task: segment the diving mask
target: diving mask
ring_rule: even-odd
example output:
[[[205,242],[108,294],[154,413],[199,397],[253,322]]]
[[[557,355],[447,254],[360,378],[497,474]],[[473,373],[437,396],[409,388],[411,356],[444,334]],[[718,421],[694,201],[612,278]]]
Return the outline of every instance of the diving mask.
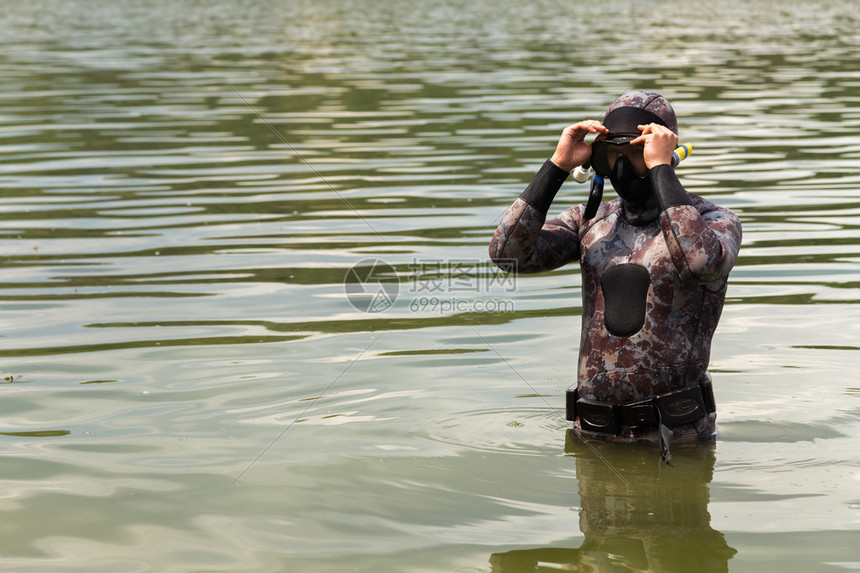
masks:
[[[615,173],[617,163],[620,157],[626,158],[625,163],[640,177],[647,176],[648,168],[643,157],[644,145],[640,144],[634,145],[630,142],[636,139],[639,135],[613,135],[607,138],[595,140],[592,144],[590,163],[596,173],[605,177],[612,177]]]

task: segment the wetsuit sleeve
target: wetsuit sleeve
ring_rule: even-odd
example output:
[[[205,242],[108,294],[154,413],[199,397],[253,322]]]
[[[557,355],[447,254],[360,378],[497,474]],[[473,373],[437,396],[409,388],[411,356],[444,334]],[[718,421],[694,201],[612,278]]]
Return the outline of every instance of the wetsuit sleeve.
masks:
[[[698,208],[691,197],[681,185],[674,173],[674,169],[666,164],[650,169],[651,182],[661,208],[660,221],[664,237],[674,265],[684,279],[706,284],[726,280],[735,263],[740,245],[742,234],[740,221],[732,211],[702,201],[702,205],[707,203],[708,207]]]
[[[528,187],[505,213],[490,243],[489,254],[494,263],[504,270],[520,273],[535,273],[554,269],[579,258],[578,222],[581,217],[578,210],[570,209],[550,221],[545,220],[552,201],[569,173],[547,160]]]

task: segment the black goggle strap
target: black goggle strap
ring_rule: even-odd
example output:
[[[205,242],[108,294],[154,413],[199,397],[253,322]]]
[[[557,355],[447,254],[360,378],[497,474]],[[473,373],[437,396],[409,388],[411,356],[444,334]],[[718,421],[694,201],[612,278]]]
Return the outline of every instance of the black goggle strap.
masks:
[[[592,178],[588,200],[583,217],[584,220],[589,220],[594,218],[602,200],[602,198],[604,187],[604,177],[595,172]]]

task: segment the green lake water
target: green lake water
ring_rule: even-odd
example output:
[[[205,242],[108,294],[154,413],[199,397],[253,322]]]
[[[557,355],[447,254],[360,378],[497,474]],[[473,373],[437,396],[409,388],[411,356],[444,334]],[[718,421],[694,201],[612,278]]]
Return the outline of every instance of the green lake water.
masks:
[[[833,572],[860,569],[860,34],[856,2],[604,2],[304,1],[33,1],[5,5],[0,27],[0,570],[36,572],[432,572],[632,571]],[[744,223],[744,240],[711,356],[721,435],[714,448],[677,449],[673,468],[660,465],[655,448],[583,443],[567,435],[563,393],[575,376],[581,310],[579,270],[575,265],[535,276],[502,277],[487,260],[487,244],[502,214],[550,154],[565,124],[599,117],[611,101],[627,89],[660,90],[676,105],[682,140],[696,147],[678,171],[687,189],[734,210]],[[392,268],[381,305],[346,293],[373,260]],[[585,201],[587,187],[568,180],[550,212]]]

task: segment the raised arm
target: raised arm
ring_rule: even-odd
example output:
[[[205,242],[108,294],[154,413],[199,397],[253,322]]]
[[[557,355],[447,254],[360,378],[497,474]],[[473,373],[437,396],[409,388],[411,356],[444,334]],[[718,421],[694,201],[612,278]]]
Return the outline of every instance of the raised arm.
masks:
[[[579,258],[578,230],[581,213],[578,209],[567,210],[558,217],[546,222],[547,213],[554,198],[571,169],[585,162],[590,156],[591,148],[584,140],[586,133],[606,133],[606,128],[598,122],[580,122],[564,129],[552,159],[546,161],[527,188],[506,212],[491,241],[489,251],[490,259],[501,268],[510,272],[533,273],[554,269]]]
[[[670,164],[672,151],[677,144],[677,135],[667,128],[656,124],[639,125],[642,135],[631,143],[644,143],[643,157],[649,169],[649,177],[661,211],[660,216],[661,228],[674,265],[683,278],[705,284],[725,280],[736,261],[742,237],[740,220],[730,210],[713,206],[700,208],[694,205],[693,197],[684,189]]]
[[[741,223],[735,214],[729,210],[714,206],[706,210],[697,208],[689,194],[681,185],[671,167],[665,164],[650,169],[650,177],[661,208],[660,221],[664,237],[674,265],[683,278],[704,284],[726,280],[736,261],[742,237]]]
[[[489,252],[491,260],[503,270],[520,273],[534,273],[557,268],[579,257],[578,226],[568,216],[566,221],[560,217],[545,224],[547,212],[555,195],[568,174],[547,160],[528,187],[505,213],[490,243]]]

